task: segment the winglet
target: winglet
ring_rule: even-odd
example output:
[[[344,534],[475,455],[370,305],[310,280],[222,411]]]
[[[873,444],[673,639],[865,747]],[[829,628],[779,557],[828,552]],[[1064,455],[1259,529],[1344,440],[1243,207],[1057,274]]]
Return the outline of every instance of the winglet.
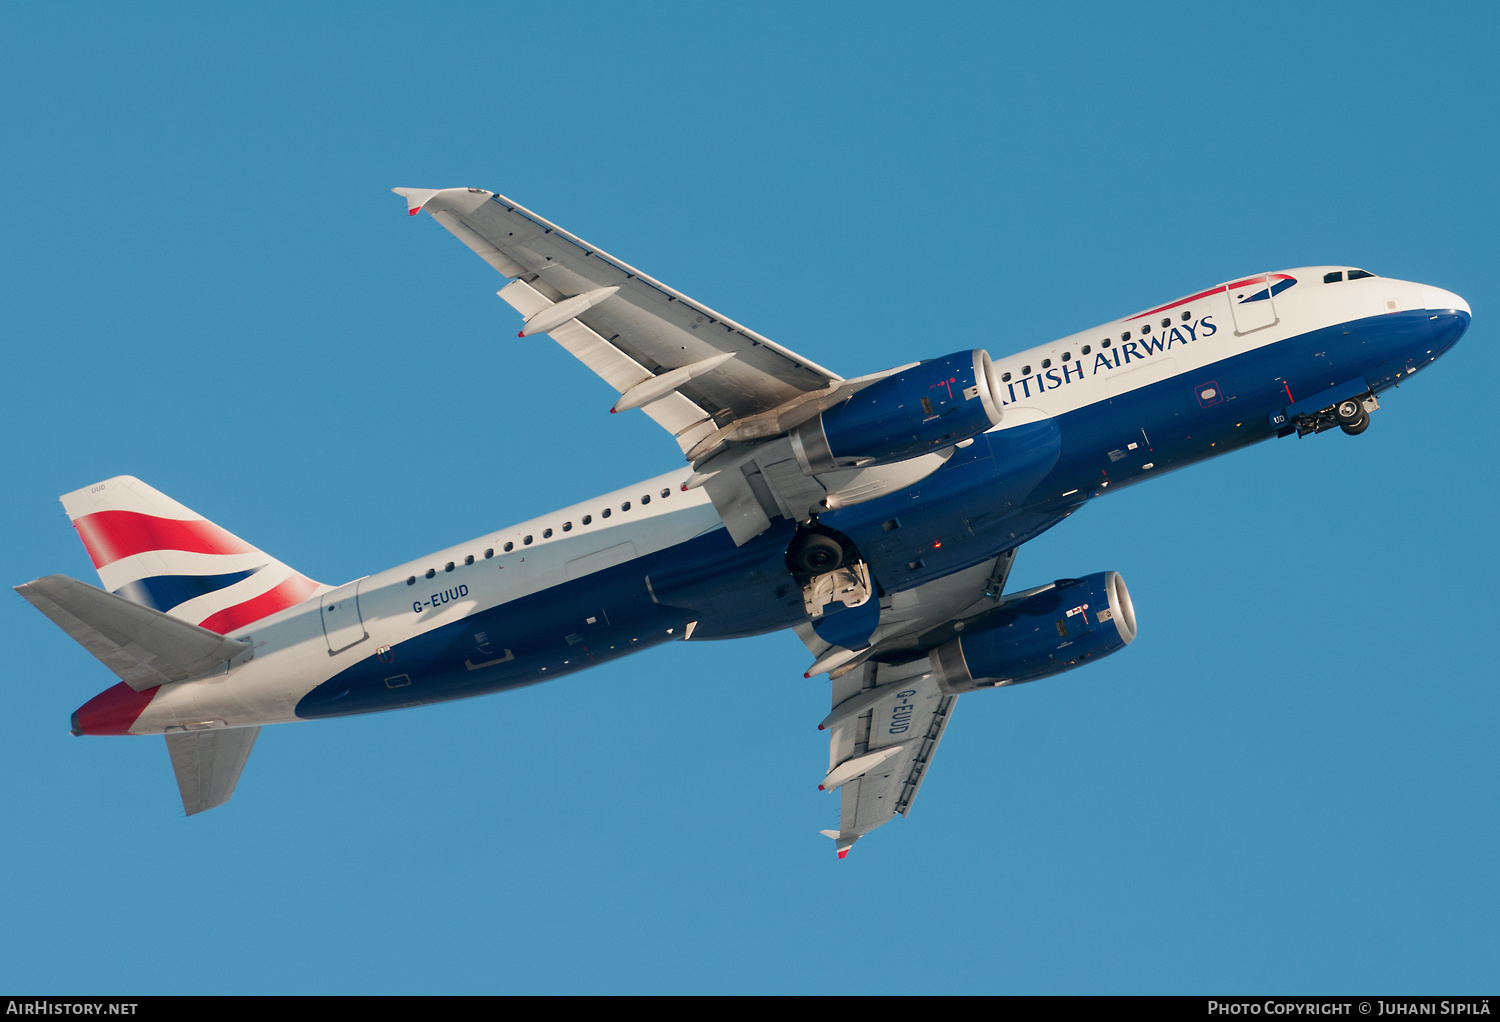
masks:
[[[408,203],[408,215],[413,216],[420,212],[427,201],[441,190],[436,189],[392,188],[393,192],[406,198]]]
[[[841,860],[845,858],[853,844],[858,840],[859,835],[844,835],[838,830],[825,829],[819,832],[824,836],[831,838],[836,842],[836,857]]]

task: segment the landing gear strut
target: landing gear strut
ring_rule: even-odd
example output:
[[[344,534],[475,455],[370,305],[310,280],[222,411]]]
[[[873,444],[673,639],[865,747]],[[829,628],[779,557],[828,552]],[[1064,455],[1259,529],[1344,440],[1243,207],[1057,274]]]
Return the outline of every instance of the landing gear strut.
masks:
[[[1369,392],[1363,395],[1347,398],[1317,411],[1298,414],[1277,431],[1278,438],[1296,433],[1299,437],[1321,432],[1339,426],[1347,435],[1357,435],[1369,428],[1370,412],[1379,407],[1378,400]]]

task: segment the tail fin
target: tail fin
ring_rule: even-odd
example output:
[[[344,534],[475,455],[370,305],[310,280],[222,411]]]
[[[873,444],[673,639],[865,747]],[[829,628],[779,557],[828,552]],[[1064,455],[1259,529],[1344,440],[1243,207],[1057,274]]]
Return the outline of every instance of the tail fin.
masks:
[[[296,604],[325,588],[132,476],[118,476],[60,497],[62,503],[98,571],[104,589],[133,602],[224,635]]]

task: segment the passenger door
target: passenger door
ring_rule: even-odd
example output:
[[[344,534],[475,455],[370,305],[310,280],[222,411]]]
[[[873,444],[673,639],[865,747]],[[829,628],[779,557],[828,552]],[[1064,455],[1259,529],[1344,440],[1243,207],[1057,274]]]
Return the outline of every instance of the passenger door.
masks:
[[[358,590],[362,579],[323,593],[321,600],[321,617],[329,654],[333,655],[365,640],[368,636],[363,624],[359,607]]]
[[[1274,325],[1279,321],[1274,305],[1271,274],[1267,273],[1224,285],[1235,324],[1235,334],[1239,336]]]

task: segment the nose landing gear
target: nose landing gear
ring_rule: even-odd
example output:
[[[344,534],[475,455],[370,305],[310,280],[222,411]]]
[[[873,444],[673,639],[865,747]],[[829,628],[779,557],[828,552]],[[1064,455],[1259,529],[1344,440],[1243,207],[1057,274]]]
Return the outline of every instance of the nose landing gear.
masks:
[[[1365,431],[1369,424],[1369,412],[1365,409],[1363,400],[1357,399],[1348,399],[1338,404],[1334,410],[1334,416],[1343,432],[1349,435],[1357,435]]]
[[[1286,436],[1296,433],[1299,437],[1338,427],[1349,435],[1357,435],[1364,432],[1369,426],[1371,412],[1379,407],[1379,403],[1372,393],[1367,392],[1362,395],[1343,399],[1336,403],[1313,411],[1304,411],[1293,416],[1278,432],[1277,436]]]

